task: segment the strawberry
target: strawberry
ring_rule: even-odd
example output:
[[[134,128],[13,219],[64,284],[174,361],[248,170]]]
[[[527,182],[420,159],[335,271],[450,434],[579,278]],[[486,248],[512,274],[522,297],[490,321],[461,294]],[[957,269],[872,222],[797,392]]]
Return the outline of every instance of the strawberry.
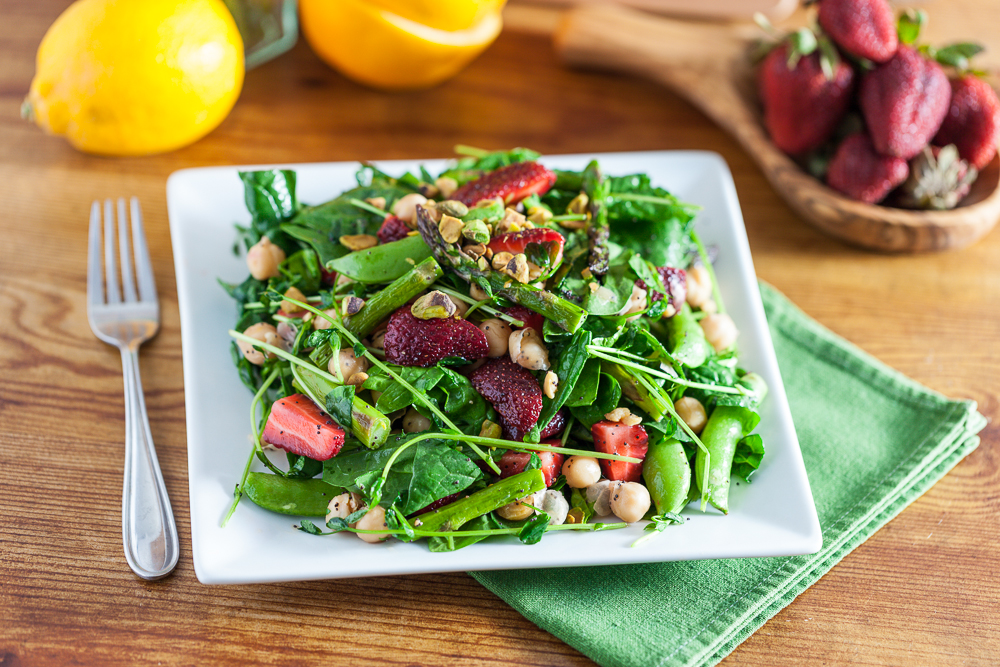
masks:
[[[816,149],[828,140],[845,114],[850,103],[855,74],[850,66],[842,61],[832,63],[833,77],[829,80],[823,72],[818,51],[798,58],[793,67],[789,67],[790,44],[786,42],[772,50],[761,64],[758,74],[758,88],[764,108],[764,122],[775,145],[790,155],[800,155]]]
[[[978,170],[982,170],[993,158],[1000,142],[1000,100],[991,86],[981,79],[973,75],[966,75],[951,81],[952,94],[949,108],[933,143],[939,146],[955,144],[961,156]]]
[[[406,238],[411,230],[403,220],[393,215],[389,215],[384,220],[377,233],[380,243],[388,243]]]
[[[534,254],[534,249],[528,247],[532,244],[536,244],[539,250],[547,255],[549,259],[549,267],[556,267],[562,258],[565,239],[559,232],[548,228],[540,227],[500,235],[491,239],[487,246],[495,253],[500,252],[508,252],[514,255],[528,252],[528,260],[531,261]]]
[[[821,0],[817,18],[820,26],[833,41],[845,51],[860,58],[865,58],[876,63],[884,63],[894,55],[898,46],[898,40],[896,20],[892,9],[886,0]]]
[[[470,206],[482,200],[501,197],[507,205],[514,205],[532,194],[542,195],[555,184],[556,174],[536,162],[521,162],[497,169],[461,186],[452,194],[451,198]]]
[[[345,439],[345,431],[310,399],[303,394],[295,394],[275,401],[269,414],[262,436],[263,441],[288,452],[308,457],[319,461],[326,460],[336,455],[342,447]]]
[[[541,440],[554,437],[561,433],[567,422],[565,411],[560,409],[552,418],[546,426],[541,430],[540,435]],[[512,437],[511,433],[505,430],[503,434],[505,439],[517,441],[523,441],[524,435],[519,438]]]
[[[417,516],[431,512],[441,508],[459,499],[461,495],[458,493],[454,493],[434,501],[428,505],[414,512],[411,516]]]
[[[328,286],[332,286],[336,284],[337,275],[335,271],[329,271],[323,266],[320,267],[321,273],[321,281],[323,285]]]
[[[900,45],[896,53],[889,61],[863,76],[859,91],[859,103],[876,151],[881,154],[906,159],[916,156],[937,133],[948,110],[951,97],[951,90],[947,77],[939,64],[926,58],[910,46]]]
[[[507,450],[499,460],[498,465],[501,471],[500,477],[505,478],[524,471],[529,463],[533,452],[529,451],[523,451]],[[561,453],[545,451],[536,452],[541,462],[540,470],[542,470],[546,486],[550,487],[559,475],[565,458]],[[543,440],[541,444],[558,447],[562,445],[561,440]]]
[[[543,316],[519,304],[517,304],[500,309],[506,314],[524,323],[523,328],[532,328],[540,334],[543,330],[544,320]],[[517,327],[512,324],[511,327],[517,330]]]
[[[687,278],[684,270],[671,267],[657,267],[656,269],[661,281],[669,293],[668,303],[678,311],[686,299],[686,286]],[[650,291],[648,297],[651,302],[664,300],[665,295],[646,285],[642,279],[636,281],[637,286],[645,290]]]
[[[531,429],[537,421],[542,409],[542,391],[537,381],[531,372],[510,360],[509,356],[505,356],[488,360],[485,364],[471,373],[469,377],[473,386],[498,412],[501,425],[511,440],[520,441]]]
[[[407,366],[429,367],[446,358],[457,357],[468,360],[474,360],[487,357],[489,348],[486,336],[477,326],[465,320],[453,318],[421,320],[412,315],[409,303],[395,311],[390,317],[384,338],[384,348],[387,362]]]
[[[876,152],[869,137],[864,134],[854,134],[849,136],[840,144],[829,164],[826,178],[828,185],[854,199],[871,204],[878,203],[887,196],[890,191],[906,180],[909,170],[907,162],[902,158],[880,155]]]
[[[600,421],[591,426],[595,450],[599,452],[643,459],[648,451],[648,436],[642,425],[629,426],[609,421]],[[606,478],[613,481],[622,481],[637,482],[641,481],[642,464],[600,459],[601,470]]]

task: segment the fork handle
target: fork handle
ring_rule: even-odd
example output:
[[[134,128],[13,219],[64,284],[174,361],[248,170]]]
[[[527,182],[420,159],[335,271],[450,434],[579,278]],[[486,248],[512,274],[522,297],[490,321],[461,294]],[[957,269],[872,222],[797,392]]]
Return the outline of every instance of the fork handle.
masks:
[[[124,551],[129,566],[141,578],[151,580],[162,578],[171,572],[178,561],[179,549],[176,525],[151,436],[139,370],[138,347],[122,346],[121,351],[124,378],[126,438],[122,506]]]

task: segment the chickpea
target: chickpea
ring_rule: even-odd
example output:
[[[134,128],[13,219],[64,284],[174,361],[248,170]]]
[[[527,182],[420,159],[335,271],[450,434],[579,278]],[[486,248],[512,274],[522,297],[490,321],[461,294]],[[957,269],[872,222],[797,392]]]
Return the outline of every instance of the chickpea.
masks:
[[[244,335],[276,347],[283,347],[283,342],[277,331],[276,327],[271,324],[263,322],[259,322],[248,327],[243,333]],[[240,340],[236,343],[246,359],[251,363],[255,365],[262,365],[266,358],[272,358],[276,355],[270,352],[264,352],[254,348],[251,343]]]
[[[678,415],[696,434],[701,433],[707,422],[707,416],[706,411],[703,405],[698,399],[691,397],[683,397],[674,403],[674,407]]]
[[[711,314],[701,319],[699,323],[703,330],[706,338],[716,351],[720,352],[732,346],[736,341],[739,334],[737,327],[730,316],[726,314]]]
[[[491,318],[483,321],[479,327],[486,336],[489,348],[488,356],[492,358],[496,358],[504,356],[508,351],[509,341],[512,331],[509,325],[499,319]]]
[[[602,479],[586,488],[586,494],[587,502],[593,504],[595,514],[600,517],[606,516],[611,514],[610,502],[611,482],[605,479]]]
[[[559,381],[558,375],[554,371],[549,370],[544,377],[543,384],[543,394],[550,399],[554,399],[558,389]]]
[[[541,501],[538,505],[539,509],[549,515],[550,518],[549,525],[560,525],[564,523],[570,508],[568,502],[562,492],[549,489],[544,491]]]
[[[326,522],[334,518],[340,518],[345,519],[358,510],[362,505],[362,500],[359,494],[352,492],[346,492],[332,498],[328,506],[328,512],[326,516]]]
[[[333,325],[326,318],[316,316],[313,327],[317,330],[323,330],[330,329]],[[338,319],[338,314],[336,308],[333,308],[321,311],[333,319]]]
[[[641,519],[650,508],[651,504],[650,494],[644,485],[638,483],[618,481],[614,483],[611,493],[610,506],[613,513],[627,523],[633,523]]]
[[[497,512],[502,518],[512,521],[518,521],[526,519],[530,517],[534,514],[533,504],[534,496],[526,496],[526,497],[514,502],[508,504],[498,509]]]
[[[284,294],[285,299],[280,302],[279,306],[282,311],[288,314],[295,314],[302,311],[302,307],[288,301],[289,298],[302,302],[306,302],[307,298],[298,288],[293,286],[288,289]]]
[[[278,246],[272,243],[268,237],[264,236],[260,241],[249,249],[246,258],[248,268],[254,279],[265,280],[280,275],[278,267],[286,258],[285,252]]]
[[[375,505],[353,526],[360,530],[376,530],[388,527],[385,518],[385,511],[380,505]],[[370,543],[375,543],[383,541],[388,538],[388,534],[372,533],[374,534],[356,533],[363,541]]]
[[[331,359],[328,365],[328,370],[332,375],[336,375],[338,368],[345,382],[355,374],[367,372],[369,364],[368,360],[364,357],[357,357],[351,347],[340,349],[338,356]]]
[[[371,346],[376,349],[384,350],[384,347],[386,331],[385,329],[379,331],[374,334],[371,342]]]
[[[586,488],[597,483],[600,479],[601,475],[601,469],[598,461],[596,458],[577,455],[568,457],[563,465],[561,472],[565,476],[567,485],[572,488]]]
[[[708,271],[704,266],[699,264],[691,268],[686,274],[686,283],[687,289],[686,300],[689,305],[696,308],[703,308],[705,304],[712,300],[713,295],[711,277]]]
[[[490,297],[484,290],[474,283],[470,285],[470,296],[478,301],[486,300]]]
[[[464,318],[466,313],[469,309],[470,305],[464,301],[455,297],[449,295],[449,299],[455,304],[456,311],[455,315],[460,318]]]
[[[508,340],[509,354],[512,361],[529,370],[547,370],[549,366],[548,351],[540,337],[533,328],[528,327],[512,333]]]
[[[416,207],[419,205],[425,205],[428,201],[426,197],[418,193],[412,193],[399,198],[392,206],[392,213],[409,224],[412,228],[416,223]]]
[[[431,420],[413,408],[410,408],[403,418],[402,424],[404,432],[409,433],[417,433],[430,430],[432,426]]]

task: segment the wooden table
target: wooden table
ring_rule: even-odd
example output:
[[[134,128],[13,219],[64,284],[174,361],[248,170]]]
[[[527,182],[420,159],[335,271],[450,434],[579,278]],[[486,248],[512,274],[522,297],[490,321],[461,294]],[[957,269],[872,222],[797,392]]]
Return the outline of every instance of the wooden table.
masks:
[[[735,651],[725,664],[995,664],[1000,653],[997,601],[1000,597],[1000,427],[1000,230],[960,253],[907,257],[880,256],[843,246],[797,221],[736,144],[675,95],[641,81],[561,69],[544,37],[509,31],[465,72],[436,90],[399,96],[369,91],[347,81],[318,61],[304,43],[278,60],[249,73],[241,99],[224,125],[203,141],[172,154],[134,160],[89,157],[18,119],[18,108],[31,79],[36,45],[67,0],[3,0],[0,25],[0,464],[0,665],[125,664],[357,664],[588,664],[586,657],[529,623],[463,573],[253,586],[207,587],[196,582],[191,561],[180,334],[165,198],[165,178],[176,168],[218,164],[447,156],[456,142],[489,147],[530,146],[548,153],[660,149],[708,149],[722,153],[734,173],[758,273],[830,328],[916,380],[953,397],[973,398],[991,420],[980,447],[934,488],[848,557]],[[152,430],[179,524],[183,552],[176,573],[158,584],[133,577],[123,558],[120,527],[123,403],[119,355],[95,339],[87,325],[84,294],[86,223],[92,199],[136,194],[143,202],[163,314],[162,332],[143,348],[142,366]],[[969,17],[965,24],[987,31],[998,23]],[[935,18],[951,5],[931,6]]]

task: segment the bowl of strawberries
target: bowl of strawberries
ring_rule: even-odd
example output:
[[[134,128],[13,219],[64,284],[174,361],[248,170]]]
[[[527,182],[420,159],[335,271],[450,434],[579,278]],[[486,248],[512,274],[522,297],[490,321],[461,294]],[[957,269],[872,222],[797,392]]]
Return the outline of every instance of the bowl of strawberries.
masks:
[[[684,22],[611,6],[579,7],[567,16],[555,37],[557,51],[570,64],[634,72],[668,85],[729,131],[758,163],[776,190],[805,221],[851,244],[882,251],[905,252],[952,249],[967,246],[985,235],[1000,218],[1000,98],[972,61],[983,47],[966,40],[940,47],[922,42],[920,35],[928,16],[923,10],[903,10],[897,16],[886,0],[820,0],[810,11],[810,25],[783,34],[758,17],[769,39],[759,40],[759,29],[750,25]]]

